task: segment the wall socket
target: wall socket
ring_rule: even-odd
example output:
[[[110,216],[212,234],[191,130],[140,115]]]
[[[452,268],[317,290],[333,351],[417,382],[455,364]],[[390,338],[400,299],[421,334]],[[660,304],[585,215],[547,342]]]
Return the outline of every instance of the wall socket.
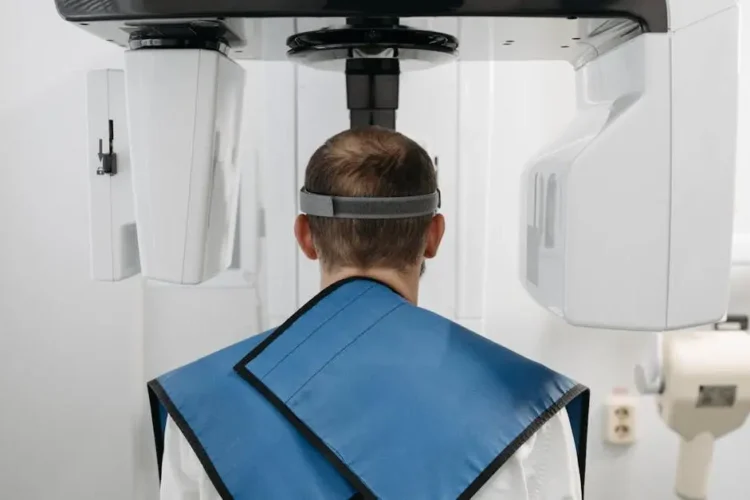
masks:
[[[615,445],[632,445],[636,440],[636,398],[630,395],[625,391],[621,390],[617,390],[605,401],[604,421],[604,438],[605,442]]]

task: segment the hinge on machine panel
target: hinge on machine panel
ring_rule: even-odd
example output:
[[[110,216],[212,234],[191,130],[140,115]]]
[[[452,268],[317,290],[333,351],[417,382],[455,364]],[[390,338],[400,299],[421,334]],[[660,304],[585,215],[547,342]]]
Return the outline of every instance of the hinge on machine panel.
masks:
[[[103,140],[99,138],[99,148],[98,157],[100,161],[100,164],[96,171],[97,175],[109,175],[111,176],[117,174],[117,168],[116,155],[113,151],[114,129],[113,120],[109,120],[109,130],[108,153],[103,153]]]
[[[733,330],[748,331],[749,323],[749,319],[747,315],[728,315],[725,321],[718,323],[714,323],[714,330]]]

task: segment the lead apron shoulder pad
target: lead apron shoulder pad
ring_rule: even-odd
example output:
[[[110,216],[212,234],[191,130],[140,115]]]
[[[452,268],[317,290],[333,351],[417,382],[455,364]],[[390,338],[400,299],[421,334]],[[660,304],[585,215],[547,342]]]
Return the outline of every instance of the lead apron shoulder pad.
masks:
[[[237,363],[239,347],[230,348],[159,379],[151,387],[191,442],[223,498],[265,498],[346,499],[355,495],[361,498],[446,500],[472,497],[533,433],[561,409],[567,407],[578,448],[583,481],[589,390],[440,316],[411,305],[385,285],[362,278],[342,281],[321,292],[277,330],[242,346],[250,352]]]
[[[193,449],[222,499],[251,500],[321,500],[350,498],[355,492],[334,468],[270,403],[235,373],[233,367],[241,357],[267,337],[267,332],[246,340],[151,381],[149,386],[158,462],[161,470],[165,422],[167,413],[174,421]]]

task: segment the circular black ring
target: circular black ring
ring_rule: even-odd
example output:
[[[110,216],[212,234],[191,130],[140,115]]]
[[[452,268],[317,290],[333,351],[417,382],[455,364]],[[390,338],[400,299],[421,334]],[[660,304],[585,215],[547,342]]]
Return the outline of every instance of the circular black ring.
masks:
[[[229,50],[229,44],[227,38],[230,33],[224,25],[218,22],[202,21],[196,21],[187,23],[141,25],[134,28],[129,37],[129,46],[131,50],[160,48],[161,49],[204,49],[218,52],[226,55]]]
[[[456,55],[458,47],[458,40],[451,35],[438,32],[417,29],[406,26],[376,26],[358,27],[347,26],[339,28],[326,28],[314,31],[298,33],[287,38],[288,55],[293,58],[307,58],[308,54],[327,52],[338,55],[342,54],[342,49],[359,49],[365,52],[371,51],[376,52],[389,49],[410,49],[414,51],[436,52],[446,55]]]
[[[129,48],[132,50],[161,48],[162,49],[200,49],[216,51],[224,55],[228,55],[229,47],[223,40],[213,39],[187,38],[132,38],[129,42]]]

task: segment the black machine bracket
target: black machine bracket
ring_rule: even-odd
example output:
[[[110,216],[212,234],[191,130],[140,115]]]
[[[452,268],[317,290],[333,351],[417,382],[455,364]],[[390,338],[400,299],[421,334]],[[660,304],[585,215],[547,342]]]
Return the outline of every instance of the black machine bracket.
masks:
[[[455,37],[442,33],[417,29],[402,25],[398,17],[348,17],[346,26],[326,28],[320,30],[295,34],[287,39],[288,57],[313,65],[337,60],[345,62],[347,105],[350,112],[350,127],[355,128],[375,125],[391,129],[396,129],[396,113],[399,103],[399,85],[403,61],[418,60],[430,63],[438,63],[453,59],[457,54],[458,42]]]
[[[108,175],[112,176],[117,174],[117,157],[113,150],[114,132],[114,125],[113,120],[109,120],[108,152],[103,152],[103,140],[99,138],[99,150],[98,154],[99,162],[99,166],[96,171],[96,175]]]
[[[725,321],[714,324],[714,330],[733,330],[748,331],[749,323],[749,319],[747,315],[728,315]]]

